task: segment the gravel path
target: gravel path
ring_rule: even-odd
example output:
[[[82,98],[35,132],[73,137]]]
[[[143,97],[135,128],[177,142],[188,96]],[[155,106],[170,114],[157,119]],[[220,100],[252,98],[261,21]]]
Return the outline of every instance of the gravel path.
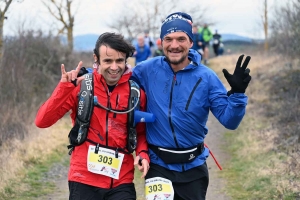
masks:
[[[37,198],[37,200],[68,200],[68,184],[67,180],[68,170],[68,166],[65,166],[60,163],[55,163],[49,172],[44,176],[43,180],[51,181],[55,184],[57,188],[55,193],[45,196]],[[211,113],[209,119],[209,120],[207,125],[209,129],[209,133],[208,134],[205,142],[210,148],[221,165],[228,159],[228,156],[223,152],[221,148],[222,142],[222,135],[226,130],[214,117]],[[210,178],[210,182],[207,195],[207,200],[230,200],[230,198],[226,196],[222,190],[224,189],[225,181],[218,177],[218,173],[223,173],[221,172],[210,155],[207,162],[209,168]],[[143,189],[143,185],[138,185],[135,187]],[[69,159],[67,152],[65,159]]]

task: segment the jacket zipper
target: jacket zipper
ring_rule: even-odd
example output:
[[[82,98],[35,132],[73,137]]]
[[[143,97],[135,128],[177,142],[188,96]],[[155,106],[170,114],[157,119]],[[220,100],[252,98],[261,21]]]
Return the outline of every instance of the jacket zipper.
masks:
[[[177,148],[179,148],[178,142],[176,136],[174,129],[174,127],[172,123],[171,111],[172,107],[172,99],[173,89],[176,82],[176,74],[174,74],[172,84],[170,96],[169,109],[169,122],[172,132],[175,143]]]
[[[201,76],[200,78],[195,85],[188,99],[185,109],[187,111],[189,107],[192,97],[196,89],[201,82],[202,80]]]
[[[106,146],[108,146],[108,125],[109,111],[106,111]],[[110,93],[108,93],[108,97],[107,108],[111,109],[110,100]]]
[[[108,125],[109,111],[106,111],[106,146],[108,146]],[[111,93],[112,92],[107,91],[108,102],[107,103],[107,108],[111,109],[110,99]],[[110,190],[112,187],[113,189],[113,178],[111,178]]]

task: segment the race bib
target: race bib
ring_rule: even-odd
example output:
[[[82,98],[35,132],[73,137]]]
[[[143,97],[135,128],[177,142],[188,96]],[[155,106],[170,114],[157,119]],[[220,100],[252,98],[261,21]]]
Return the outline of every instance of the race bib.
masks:
[[[219,42],[219,40],[215,39],[214,42],[214,44],[218,44]]]
[[[174,198],[174,192],[172,184],[173,183],[169,180],[164,178],[158,177],[153,177],[155,178],[150,178],[145,180],[145,195],[147,200],[159,199],[162,200],[173,200]]]
[[[91,145],[90,144],[87,159],[87,170],[93,173],[100,174],[116,179],[119,179],[119,175],[121,168],[122,163],[124,158],[124,154],[122,153],[118,153],[118,158],[115,157],[115,151],[113,150],[108,149],[100,147],[99,148],[98,153],[95,153],[95,146]]]

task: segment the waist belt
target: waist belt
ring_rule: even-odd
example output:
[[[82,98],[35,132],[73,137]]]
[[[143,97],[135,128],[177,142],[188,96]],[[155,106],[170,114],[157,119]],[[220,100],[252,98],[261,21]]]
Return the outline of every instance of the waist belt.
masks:
[[[200,143],[199,145],[193,147],[187,148],[164,148],[160,147],[150,144],[148,144],[149,149],[150,149],[167,164],[184,163],[188,163],[193,161],[197,156],[201,155],[204,149],[204,143]]]

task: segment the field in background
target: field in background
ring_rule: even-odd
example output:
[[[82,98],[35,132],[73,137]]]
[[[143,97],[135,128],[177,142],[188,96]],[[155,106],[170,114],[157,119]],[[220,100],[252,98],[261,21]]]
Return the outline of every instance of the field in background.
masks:
[[[297,124],[299,124],[299,101],[297,101],[297,92],[300,84],[293,82],[284,85],[284,81],[292,80],[290,73],[298,75],[298,81],[300,77],[300,72],[299,61],[291,61],[280,56],[252,53],[252,58],[249,65],[251,70],[252,80],[246,92],[249,99],[246,115],[238,129],[233,132],[229,131],[226,135],[226,140],[229,145],[223,148],[225,151],[230,152],[232,158],[228,163],[221,175],[227,180],[226,191],[234,199],[286,199],[295,200],[300,198],[300,164],[299,143],[292,140],[300,134],[291,134],[297,130]],[[237,54],[215,58],[211,60],[210,65],[222,78],[224,83],[226,82],[221,71],[225,66],[231,74],[234,70],[235,63],[239,55]],[[289,119],[289,122],[283,122],[282,119]],[[283,80],[279,78],[284,76]],[[289,100],[295,98],[295,101]],[[285,133],[286,137],[282,137]],[[287,91],[287,93],[280,94]],[[287,104],[291,105],[289,108]]]
[[[223,150],[231,154],[231,159],[223,166],[224,170],[219,174],[227,180],[226,191],[233,199],[274,199],[295,200],[300,198],[299,151],[290,151],[276,140],[286,141],[279,137],[283,133],[278,126],[278,117],[284,118],[283,113],[287,117],[296,115],[291,110],[296,111],[300,106],[291,109],[287,107],[293,103],[290,99],[286,105],[281,103],[286,95],[277,95],[280,99],[273,99],[274,83],[280,86],[285,81],[279,78],[292,70],[292,74],[296,74],[299,70],[299,63],[286,60],[281,57],[246,52],[252,56],[249,66],[253,78],[247,90],[249,101],[246,115],[239,129],[233,132],[229,131],[225,137],[228,145]],[[54,162],[67,163],[64,159],[67,152],[67,136],[71,126],[69,115],[61,120],[53,127],[46,129],[37,129],[33,124],[29,125],[30,135],[23,141],[11,141],[1,146],[0,155],[0,199],[31,199],[54,191],[55,187],[52,182],[44,181],[42,177]],[[230,73],[232,73],[239,54],[231,54],[211,59],[210,65],[223,80],[227,88],[229,88],[221,72],[223,68],[227,68]],[[292,132],[291,128],[299,123],[295,117],[294,121],[286,122],[281,126],[288,125],[285,129]],[[142,187],[142,180],[137,172],[136,182],[138,187]],[[281,110],[284,105],[290,111],[285,113]],[[297,91],[290,94],[297,101]],[[282,91],[290,90],[285,86]],[[290,84],[296,88],[300,85]],[[285,146],[292,146],[290,142]],[[138,190],[143,192],[143,187]],[[276,110],[281,112],[276,114]],[[292,147],[296,149],[297,145]]]

